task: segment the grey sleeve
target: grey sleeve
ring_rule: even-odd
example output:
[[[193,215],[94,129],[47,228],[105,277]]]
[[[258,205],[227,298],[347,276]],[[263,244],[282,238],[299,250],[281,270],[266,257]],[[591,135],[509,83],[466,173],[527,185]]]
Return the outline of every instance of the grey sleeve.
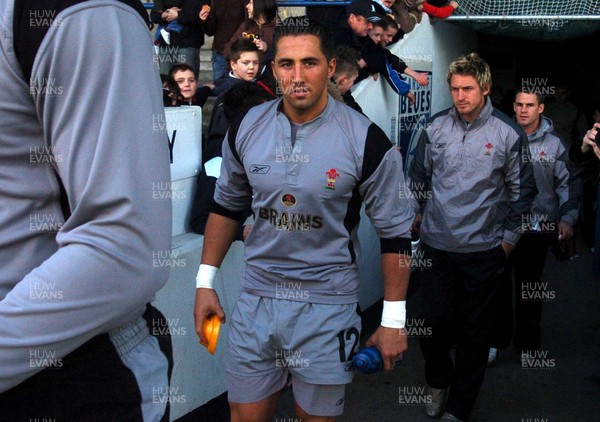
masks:
[[[576,223],[579,213],[579,180],[575,177],[573,169],[568,160],[568,148],[562,143],[559,150],[561,152],[556,161],[554,169],[555,192],[558,197],[560,216],[560,220],[568,223],[572,226]]]
[[[401,154],[391,143],[376,124],[371,124],[367,136],[361,181],[359,187],[359,192],[365,204],[365,211],[374,226],[379,237],[383,239],[404,238],[410,239],[410,229],[414,218],[409,199],[406,193]]]
[[[56,236],[57,251],[23,278],[0,302],[0,392],[8,390],[43,369],[30,364],[30,353],[43,351],[58,359],[63,357],[96,335],[107,332],[139,317],[168,277],[169,269],[153,266],[153,256],[163,251],[170,251],[171,229],[171,202],[160,191],[169,185],[169,150],[165,131],[153,127],[153,121],[164,121],[159,77],[152,59],[152,44],[147,27],[137,12],[124,4],[101,2],[85,2],[61,12],[39,48],[32,72],[32,83],[52,83],[55,89],[52,93],[38,93],[32,97],[47,145],[55,153],[57,170],[69,199],[71,214]],[[42,288],[54,293],[50,299],[31,294]]]
[[[226,135],[222,147],[222,159],[220,175],[216,183],[214,199],[216,204],[229,211],[234,213],[238,213],[249,208],[252,201],[252,190],[241,159],[238,154],[237,143],[238,132],[242,119],[238,118],[232,122]]]
[[[431,179],[432,175],[431,146],[427,130],[423,130],[418,141],[415,155],[407,175],[407,181],[408,187],[411,193],[411,199],[413,206],[414,213],[422,213],[428,200],[431,196]]]
[[[504,180],[508,191],[508,213],[505,222],[503,241],[515,246],[521,236],[520,230],[522,226],[523,216],[527,215],[531,213],[531,204],[537,193],[527,138],[524,133],[515,132],[506,136],[513,136],[513,139],[507,139],[507,159],[505,167],[505,176]]]

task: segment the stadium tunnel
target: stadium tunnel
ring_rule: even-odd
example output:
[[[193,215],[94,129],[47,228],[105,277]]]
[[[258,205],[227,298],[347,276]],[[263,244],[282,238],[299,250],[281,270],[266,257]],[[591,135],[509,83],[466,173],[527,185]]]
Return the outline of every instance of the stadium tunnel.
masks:
[[[525,83],[537,83],[546,85],[546,94],[551,94],[557,84],[570,86],[572,90],[571,100],[584,110],[600,103],[600,59],[600,2],[593,0],[540,0],[536,1],[512,0],[499,2],[487,1],[462,0],[458,9],[447,21],[455,25],[474,29],[478,35],[478,52],[492,67],[494,85],[509,89]]]

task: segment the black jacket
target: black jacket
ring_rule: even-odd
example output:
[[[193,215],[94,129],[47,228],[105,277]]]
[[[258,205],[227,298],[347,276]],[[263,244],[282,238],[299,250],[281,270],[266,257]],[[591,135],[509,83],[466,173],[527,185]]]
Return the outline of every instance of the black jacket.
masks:
[[[202,6],[210,2],[207,0],[202,0],[198,2],[194,0],[183,0],[177,21],[183,28],[181,32],[171,32],[170,37],[170,46],[184,48],[188,47],[193,48],[200,48],[204,43],[204,37],[203,24],[199,17],[199,13]],[[169,22],[163,20],[161,16],[163,10],[153,9],[150,14],[151,22],[167,26]]]

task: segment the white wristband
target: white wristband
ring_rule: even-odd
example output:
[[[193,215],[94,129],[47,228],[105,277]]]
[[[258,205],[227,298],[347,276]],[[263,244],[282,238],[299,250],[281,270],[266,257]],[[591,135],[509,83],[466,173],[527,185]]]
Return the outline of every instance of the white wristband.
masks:
[[[210,265],[204,264],[200,264],[198,272],[196,278],[196,288],[206,288],[213,289],[214,280],[217,274],[218,268]]]
[[[383,300],[383,308],[381,322],[381,326],[385,327],[392,328],[400,329],[405,328],[406,316],[406,301],[387,301]]]

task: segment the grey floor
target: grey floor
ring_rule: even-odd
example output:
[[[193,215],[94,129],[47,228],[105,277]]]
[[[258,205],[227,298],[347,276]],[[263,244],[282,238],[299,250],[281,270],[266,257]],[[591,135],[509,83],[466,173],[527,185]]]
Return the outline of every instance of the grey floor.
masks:
[[[548,283],[547,292],[553,292],[554,299],[544,303],[542,351],[546,353],[545,360],[540,359],[536,365],[546,368],[523,368],[513,348],[500,352],[497,364],[487,370],[482,389],[470,420],[495,422],[600,421],[600,283],[591,279],[591,253],[580,246],[580,260],[559,263],[550,254],[543,281]],[[411,338],[403,361],[389,374],[358,375],[348,388],[344,415],[336,419],[341,422],[368,421],[434,421],[425,415],[423,392],[424,382],[422,357],[417,339]],[[276,422],[294,422],[292,391],[287,390],[281,398]],[[365,326],[373,325],[380,314],[378,310],[369,309],[366,313]],[[409,302],[409,313],[418,306],[419,294],[418,289]]]

